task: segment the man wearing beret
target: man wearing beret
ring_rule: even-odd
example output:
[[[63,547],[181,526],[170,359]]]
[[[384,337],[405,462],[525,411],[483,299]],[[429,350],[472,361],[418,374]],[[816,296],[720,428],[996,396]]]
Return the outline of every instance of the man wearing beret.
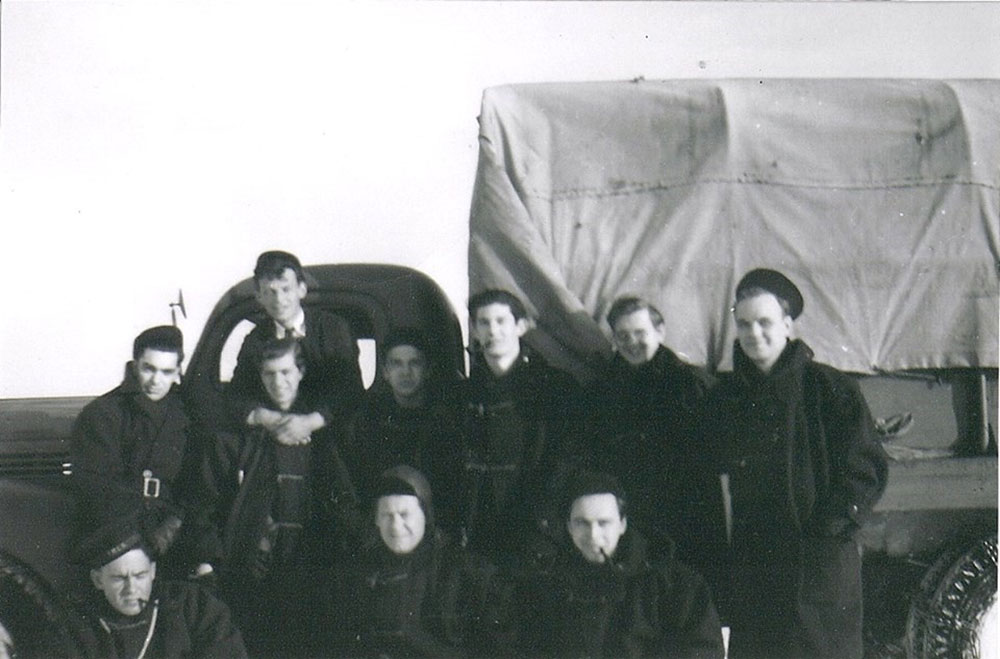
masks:
[[[157,581],[155,555],[140,532],[133,516],[108,522],[83,542],[77,552],[77,559],[86,564],[95,590],[81,612],[88,625],[83,641],[89,656],[113,659],[226,657],[238,658],[247,656],[240,633],[232,624],[227,606],[206,590],[187,582]]]
[[[177,389],[180,382],[183,344],[181,331],[171,326],[157,326],[141,332],[133,342],[133,360],[126,365],[123,383],[85,406],[74,423],[71,446],[72,479],[78,495],[78,512],[82,532],[87,533],[109,520],[143,511],[147,522],[159,527],[155,538],[161,552],[171,545],[181,525],[186,480],[193,468],[189,438],[191,432],[189,418]]]
[[[311,434],[327,426],[341,427],[355,410],[363,391],[356,343],[348,323],[338,315],[302,307],[308,290],[304,271],[297,257],[284,251],[268,251],[259,255],[253,275],[257,301],[267,315],[265,322],[260,323],[244,338],[231,382],[226,390],[227,404],[234,424],[263,427],[277,441],[283,444],[305,443]],[[278,414],[267,405],[267,396],[262,387],[258,372],[264,347],[270,340],[296,337],[301,345],[309,373],[301,385],[314,402],[312,408],[291,414]]]
[[[509,629],[515,638],[507,640],[525,657],[644,657],[723,658],[724,648],[720,622],[704,579],[674,557],[669,547],[656,560],[650,556],[644,536],[629,524],[625,494],[616,477],[596,472],[578,472],[570,478],[560,507],[564,528],[556,544],[547,549],[541,545],[525,567],[515,574],[513,593],[500,627]]]
[[[862,619],[861,560],[854,533],[883,492],[887,475],[886,456],[877,439],[871,414],[855,380],[831,367],[814,361],[812,349],[794,335],[794,323],[805,306],[800,290],[785,276],[773,270],[759,269],[747,273],[737,285],[734,312],[737,333],[733,372],[724,376],[706,404],[706,442],[711,442],[720,472],[728,475],[731,506],[727,522],[731,550],[730,603],[730,657],[862,657]]]

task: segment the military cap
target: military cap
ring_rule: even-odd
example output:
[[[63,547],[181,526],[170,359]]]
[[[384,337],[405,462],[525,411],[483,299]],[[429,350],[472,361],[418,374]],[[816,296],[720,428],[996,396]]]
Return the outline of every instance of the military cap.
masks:
[[[789,314],[793,320],[799,317],[804,307],[804,301],[800,291],[786,276],[775,270],[763,268],[759,268],[746,273],[740,281],[736,289],[736,298],[740,300],[740,295],[743,290],[751,288],[759,288],[769,292],[786,302],[789,307]]]
[[[115,518],[105,523],[86,537],[73,551],[74,562],[92,569],[98,569],[134,549],[141,548],[153,559],[155,554],[149,547],[144,538],[137,515],[128,515]]]
[[[146,349],[153,349],[168,352],[175,352],[183,359],[183,334],[177,327],[165,325],[146,329],[135,338],[133,345],[133,357],[137,359]]]

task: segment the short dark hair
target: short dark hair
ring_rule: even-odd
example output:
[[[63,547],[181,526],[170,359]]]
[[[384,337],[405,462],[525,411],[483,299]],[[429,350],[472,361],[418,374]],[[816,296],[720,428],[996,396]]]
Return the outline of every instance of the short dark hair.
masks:
[[[607,322],[613,331],[617,322],[622,317],[644,309],[647,310],[654,326],[658,327],[664,325],[664,319],[660,311],[653,305],[647,301],[637,296],[624,296],[615,300],[611,306],[607,314]]]
[[[133,360],[138,360],[146,349],[150,349],[165,352],[172,352],[178,355],[178,364],[184,360],[183,343],[183,335],[177,327],[165,325],[146,329],[137,336],[133,343]]]
[[[263,367],[264,362],[281,358],[287,354],[292,353],[297,367],[304,372],[306,365],[305,357],[298,339],[286,336],[285,338],[279,339],[272,339],[268,341],[263,345],[259,367]]]
[[[262,281],[267,281],[281,278],[286,269],[292,269],[299,283],[305,282],[305,275],[299,259],[293,254],[283,251],[274,250],[265,252],[258,257],[254,271],[254,281],[256,285]]]
[[[586,496],[604,494],[612,494],[616,500],[620,517],[625,518],[627,514],[627,499],[625,491],[616,477],[607,473],[582,470],[574,473],[569,477],[563,499],[563,518],[569,520],[573,505],[577,499]]]
[[[430,360],[430,353],[426,336],[422,331],[417,328],[411,327],[402,327],[393,329],[387,333],[380,346],[380,352],[383,359],[387,356],[389,351],[393,348],[400,346],[410,346],[419,350],[428,361]]]
[[[478,310],[483,307],[493,304],[500,304],[508,306],[516,321],[527,317],[527,313],[524,305],[520,299],[512,293],[503,289],[486,289],[470,297],[468,303],[468,310],[470,318],[474,319]]]

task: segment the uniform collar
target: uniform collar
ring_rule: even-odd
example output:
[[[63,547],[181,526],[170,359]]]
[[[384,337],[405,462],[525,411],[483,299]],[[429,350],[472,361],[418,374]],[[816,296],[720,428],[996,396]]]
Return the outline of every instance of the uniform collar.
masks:
[[[808,362],[812,360],[814,353],[808,345],[799,339],[789,340],[782,353],[769,372],[765,374],[745,355],[737,342],[734,346],[734,370],[746,384],[782,381],[801,371]]]

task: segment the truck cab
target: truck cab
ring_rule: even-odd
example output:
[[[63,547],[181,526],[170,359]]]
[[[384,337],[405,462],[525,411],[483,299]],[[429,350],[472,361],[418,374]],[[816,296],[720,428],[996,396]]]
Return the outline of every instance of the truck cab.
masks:
[[[92,396],[60,398],[0,400],[0,544],[0,643],[6,642],[22,656],[57,657],[78,655],[79,623],[68,601],[78,589],[89,587],[81,568],[69,560],[74,516],[74,498],[70,486],[69,447],[73,421]],[[347,320],[358,343],[360,364],[366,387],[381,386],[376,378],[379,342],[396,326],[416,327],[426,334],[435,362],[443,368],[445,378],[456,379],[464,376],[465,355],[460,324],[444,292],[427,275],[403,266],[367,264],[306,265],[305,272],[309,289],[304,306],[335,312]],[[210,404],[221,399],[233,371],[243,336],[266,317],[255,301],[253,280],[247,278],[228,289],[212,310],[184,372],[183,392]]]

